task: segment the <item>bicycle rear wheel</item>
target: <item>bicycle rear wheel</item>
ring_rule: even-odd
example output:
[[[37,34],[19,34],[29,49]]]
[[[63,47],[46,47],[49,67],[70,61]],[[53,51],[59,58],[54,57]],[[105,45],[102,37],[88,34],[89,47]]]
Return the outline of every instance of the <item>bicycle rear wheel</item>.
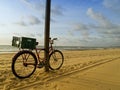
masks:
[[[22,79],[22,78],[26,78],[29,77],[33,74],[36,69],[37,63],[37,59],[34,53],[30,51],[26,50],[24,50],[19,52],[13,57],[12,64],[12,71],[15,76]]]
[[[55,50],[50,54],[49,59],[49,68],[52,70],[56,70],[60,69],[63,64],[64,60],[64,57],[61,51],[57,50]]]

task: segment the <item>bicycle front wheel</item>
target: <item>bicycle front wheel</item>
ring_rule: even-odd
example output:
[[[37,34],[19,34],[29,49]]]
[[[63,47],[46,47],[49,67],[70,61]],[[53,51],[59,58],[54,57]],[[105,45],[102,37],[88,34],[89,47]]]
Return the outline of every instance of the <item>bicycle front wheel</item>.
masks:
[[[52,70],[56,70],[60,69],[63,64],[64,60],[64,57],[61,51],[57,50],[55,50],[50,54],[49,59],[49,68]]]
[[[30,51],[26,50],[24,50],[19,52],[13,57],[12,64],[12,71],[15,76],[22,79],[22,78],[26,78],[32,75],[36,69],[37,63],[37,59],[34,53]]]

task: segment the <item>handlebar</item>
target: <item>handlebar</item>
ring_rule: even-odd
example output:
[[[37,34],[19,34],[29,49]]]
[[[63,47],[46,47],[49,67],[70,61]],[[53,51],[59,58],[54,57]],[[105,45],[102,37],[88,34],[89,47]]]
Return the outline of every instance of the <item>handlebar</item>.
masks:
[[[56,38],[52,38],[54,39],[49,38],[49,43],[52,44],[55,42],[53,41],[58,39]]]
[[[56,38],[52,38],[54,39],[49,38],[49,43],[52,44],[54,43],[54,40],[59,40]],[[38,43],[40,42],[36,42],[36,45],[40,44]]]
[[[49,40],[57,40],[57,38],[52,38],[54,39],[49,38]]]

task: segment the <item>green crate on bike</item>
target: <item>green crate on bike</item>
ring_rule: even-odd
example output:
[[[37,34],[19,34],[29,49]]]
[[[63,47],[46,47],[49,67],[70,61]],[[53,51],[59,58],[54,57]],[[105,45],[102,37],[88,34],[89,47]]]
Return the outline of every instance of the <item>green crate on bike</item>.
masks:
[[[14,35],[12,42],[12,46],[18,47],[24,49],[35,49],[36,45],[36,39],[32,38],[24,37],[15,37]]]
[[[32,38],[25,37],[21,37],[21,48],[24,49],[24,48],[27,49],[35,49],[36,45],[36,39]]]

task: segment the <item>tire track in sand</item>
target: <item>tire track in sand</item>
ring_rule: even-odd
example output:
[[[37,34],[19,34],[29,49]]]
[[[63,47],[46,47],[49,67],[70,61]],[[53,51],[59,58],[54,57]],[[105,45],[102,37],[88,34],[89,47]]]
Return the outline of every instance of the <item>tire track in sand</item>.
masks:
[[[71,67],[63,67],[63,69],[61,69],[57,72],[53,72],[51,71],[47,77],[42,78],[43,81],[39,81],[32,83],[29,84],[21,87],[13,88],[13,90],[18,90],[25,89],[26,90],[31,87],[41,85],[42,87],[42,85],[52,81],[54,81],[58,79],[63,78],[70,75],[75,73],[84,71],[92,68],[95,67],[99,66],[99,65],[107,63],[112,61],[115,60],[119,59],[120,57],[115,57],[117,58],[110,58],[104,59],[94,62],[92,62],[81,64],[72,65]],[[67,70],[63,70],[66,68],[69,68]]]

